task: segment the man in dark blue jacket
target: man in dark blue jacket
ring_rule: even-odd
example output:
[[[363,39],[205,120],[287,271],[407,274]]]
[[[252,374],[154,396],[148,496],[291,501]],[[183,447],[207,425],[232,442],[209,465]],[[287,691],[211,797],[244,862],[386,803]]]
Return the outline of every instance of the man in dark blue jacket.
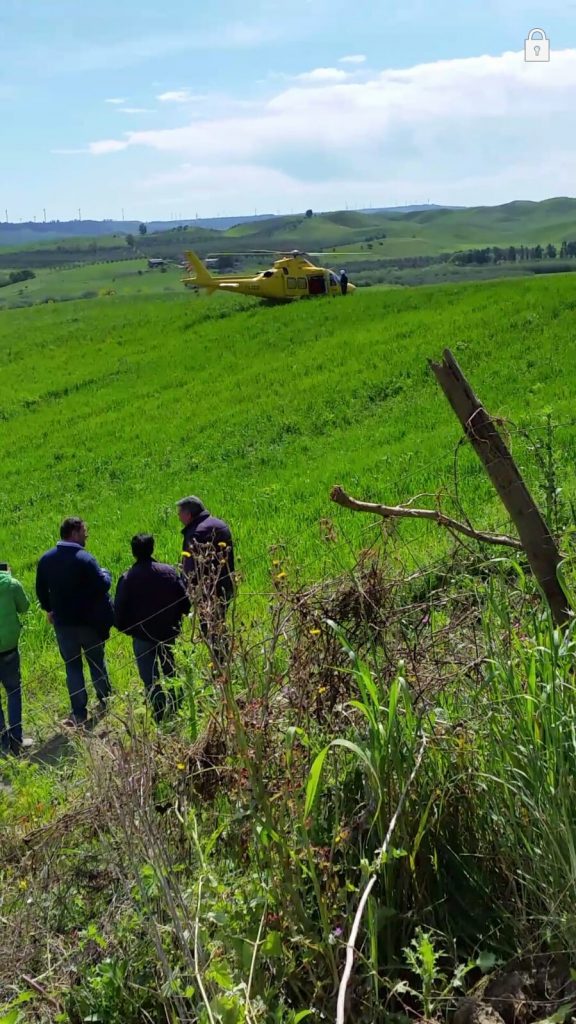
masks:
[[[180,631],[182,617],[190,611],[190,605],[184,581],[172,566],[157,561],[153,558],[154,536],[147,534],[138,534],[132,538],[131,545],[135,563],[119,580],[114,601],[115,621],[117,629],[131,636],[138,669],[157,722],[163,718],[166,710],[166,695],[159,681],[161,670],[167,679],[176,676],[174,645]],[[172,708],[178,705],[175,694],[170,690],[169,697]]]
[[[208,643],[215,663],[221,669],[229,657],[230,647],[225,625],[225,620],[227,609],[234,595],[234,549],[231,531],[227,523],[211,515],[201,500],[195,496],[190,496],[177,502],[179,518],[183,525],[182,570],[190,594],[199,614],[201,631]]]
[[[103,710],[111,691],[105,657],[105,642],[108,638],[113,621],[113,609],[110,597],[111,576],[108,570],[101,568],[95,558],[84,549],[88,534],[86,525],[81,518],[71,517],[64,520],[60,529],[60,542],[41,557],[37,567],[36,592],[41,607],[46,611],[48,620],[54,627],[61,655],[66,667],[66,677],[72,712],[64,724],[72,726],[82,725],[86,722],[88,701],[83,670],[82,653],[86,657],[92,681]]]

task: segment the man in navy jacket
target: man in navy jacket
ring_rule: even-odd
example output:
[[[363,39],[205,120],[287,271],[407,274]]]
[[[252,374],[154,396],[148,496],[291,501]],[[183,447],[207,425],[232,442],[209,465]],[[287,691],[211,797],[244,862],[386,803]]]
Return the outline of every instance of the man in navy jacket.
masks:
[[[41,607],[46,611],[48,620],[54,627],[60,652],[66,668],[66,677],[72,712],[64,724],[74,726],[83,725],[87,718],[87,698],[82,659],[83,653],[88,664],[93,685],[103,709],[111,691],[105,657],[105,642],[108,638],[113,621],[113,609],[109,594],[111,583],[111,576],[108,570],[101,568],[95,558],[84,549],[88,534],[86,525],[81,518],[71,517],[64,520],[60,529],[61,540],[39,559],[36,577],[36,593]]]
[[[167,679],[175,677],[174,645],[180,631],[182,617],[190,611],[190,605],[185,585],[179,574],[172,566],[157,561],[153,558],[154,538],[151,534],[138,534],[132,538],[131,545],[135,563],[118,581],[114,605],[116,629],[131,636],[138,670],[157,721],[163,719],[166,709],[166,695],[159,681],[161,670]],[[172,708],[178,704],[173,691],[168,691]]]
[[[227,609],[234,595],[234,551],[232,535],[227,523],[211,515],[201,500],[194,495],[177,501],[178,515],[183,526],[182,571],[199,614],[201,631],[209,646],[215,663],[220,669],[229,658],[230,645],[225,623]]]

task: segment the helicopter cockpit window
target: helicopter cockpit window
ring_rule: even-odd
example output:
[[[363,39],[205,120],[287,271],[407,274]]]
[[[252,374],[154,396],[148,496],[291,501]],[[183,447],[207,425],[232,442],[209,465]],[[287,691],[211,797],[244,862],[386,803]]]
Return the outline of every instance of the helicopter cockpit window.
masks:
[[[290,289],[296,289],[297,285],[296,278],[292,277],[288,277],[287,280],[287,287]]]
[[[306,290],[307,288],[307,282],[305,277],[299,277],[297,280],[298,289],[301,290]]]
[[[263,277],[268,278],[272,276],[273,276],[274,271],[270,270],[268,270],[263,273]]]

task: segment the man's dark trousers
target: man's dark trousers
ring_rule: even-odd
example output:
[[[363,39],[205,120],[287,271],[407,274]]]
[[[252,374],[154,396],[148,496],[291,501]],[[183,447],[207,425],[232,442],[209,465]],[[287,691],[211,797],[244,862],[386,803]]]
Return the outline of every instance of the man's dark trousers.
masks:
[[[12,743],[20,746],[22,742],[22,710],[20,660],[18,649],[0,654],[0,681],[4,686],[7,696],[8,729],[6,723],[0,699],[0,747],[5,753],[10,750]]]
[[[56,625],[55,630],[61,656],[65,663],[67,685],[73,714],[78,722],[85,722],[87,717],[87,705],[88,701],[82,661],[82,652],[86,658],[95,692],[99,700],[103,702],[112,694],[105,658],[105,642],[100,635],[93,627],[85,625]]]
[[[133,648],[139,673],[145,688],[147,696],[151,703],[155,719],[159,722],[165,714],[167,701],[165,692],[158,681],[162,672],[165,678],[173,678],[176,674],[173,643],[167,642],[158,642],[152,639],[145,639],[138,637],[133,637]],[[174,707],[177,703],[173,690],[169,695],[169,699]]]

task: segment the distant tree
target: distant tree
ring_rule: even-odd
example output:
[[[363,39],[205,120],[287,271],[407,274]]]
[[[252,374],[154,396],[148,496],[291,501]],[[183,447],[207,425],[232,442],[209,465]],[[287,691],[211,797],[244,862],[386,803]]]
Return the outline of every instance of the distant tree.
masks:
[[[126,235],[126,243],[128,247],[133,248],[134,248],[135,244],[135,240],[133,234],[130,233]]]
[[[572,257],[576,256],[576,241],[568,241],[566,245],[566,254],[568,257]]]
[[[313,211],[312,209],[308,209],[307,211],[306,209],[306,215],[305,213],[306,218],[311,218],[313,215]]]
[[[539,260],[543,259],[543,251],[542,247],[539,243],[533,250],[532,254],[534,259]]]
[[[560,255],[561,258],[565,258],[567,255],[567,243],[564,239],[561,244]]]
[[[557,251],[556,247],[552,244],[548,244],[546,248],[546,257],[550,259],[555,259],[557,256]]]
[[[507,253],[507,261],[515,262],[517,258],[517,254],[516,247],[512,245],[508,248]]]
[[[487,247],[482,249],[472,250],[470,254],[471,258],[470,262],[480,265],[489,263],[491,258],[492,253],[491,248]]]
[[[145,236],[147,233],[147,226],[143,223],[142,222],[139,226],[139,232],[141,236]]]
[[[36,276],[34,272],[30,270],[26,269],[15,271],[10,272],[9,277],[9,283],[12,284],[34,279]]]

